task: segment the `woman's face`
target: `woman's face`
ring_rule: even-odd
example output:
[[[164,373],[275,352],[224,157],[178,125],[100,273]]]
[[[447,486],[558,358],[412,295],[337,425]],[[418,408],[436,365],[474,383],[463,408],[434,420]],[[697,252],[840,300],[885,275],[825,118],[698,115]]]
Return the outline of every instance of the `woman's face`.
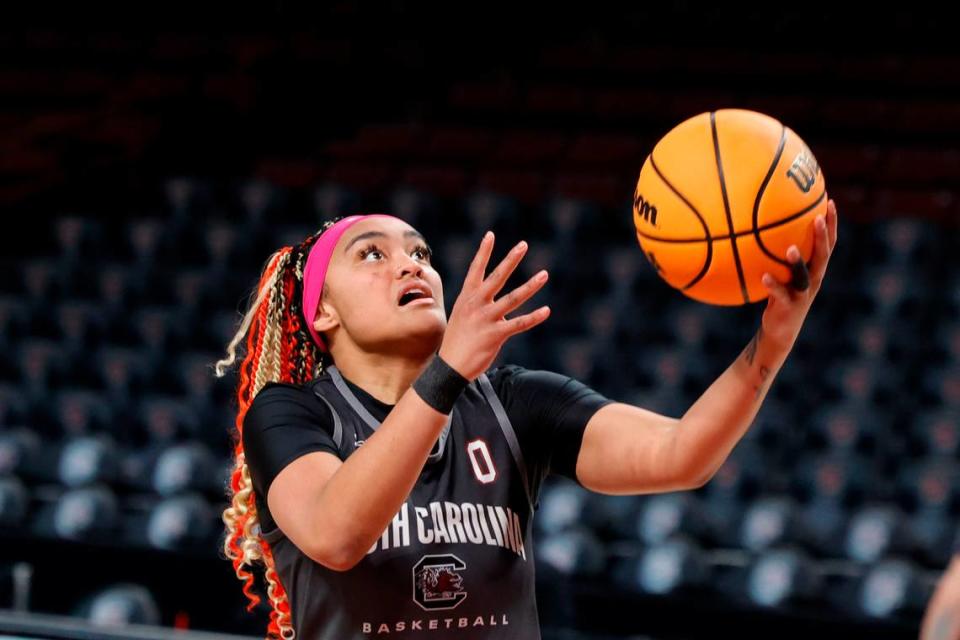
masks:
[[[402,355],[422,355],[431,353],[439,347],[447,323],[441,278],[432,265],[428,246],[424,238],[406,222],[398,219],[378,217],[361,221],[351,226],[338,241],[327,271],[324,291],[314,324],[316,330],[339,343],[343,338],[368,352]],[[403,295],[414,284],[423,292],[418,295]]]

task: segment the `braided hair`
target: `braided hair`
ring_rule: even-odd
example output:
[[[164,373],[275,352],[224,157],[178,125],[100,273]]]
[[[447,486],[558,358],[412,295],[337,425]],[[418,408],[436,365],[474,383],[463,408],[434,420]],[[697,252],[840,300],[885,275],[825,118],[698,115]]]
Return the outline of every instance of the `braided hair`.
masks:
[[[270,382],[302,384],[320,375],[331,361],[329,354],[320,349],[308,331],[301,307],[305,264],[310,251],[320,236],[341,218],[325,222],[319,231],[309,236],[299,246],[283,247],[268,259],[256,290],[250,294],[253,299],[227,349],[227,356],[215,364],[215,375],[222,378],[238,359],[238,350],[243,349],[237,389],[237,414],[233,431],[234,465],[227,492],[230,503],[221,516],[226,528],[223,546],[224,555],[232,562],[236,576],[243,582],[242,591],[248,599],[247,611],[252,611],[262,600],[254,591],[254,576],[250,570],[258,562],[263,564],[268,597],[272,608],[267,633],[267,640],[289,640],[295,637],[287,594],[279,580],[272,552],[267,542],[262,538],[252,483],[243,448],[242,433],[244,418],[256,395]]]

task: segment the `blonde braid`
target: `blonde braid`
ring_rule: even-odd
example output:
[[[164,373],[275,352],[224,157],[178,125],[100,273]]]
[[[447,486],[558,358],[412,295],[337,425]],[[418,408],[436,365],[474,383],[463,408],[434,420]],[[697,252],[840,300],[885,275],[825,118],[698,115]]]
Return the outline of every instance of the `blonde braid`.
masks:
[[[277,573],[272,549],[262,537],[251,475],[245,460],[242,437],[243,420],[254,398],[270,382],[287,382],[302,384],[308,381],[307,368],[314,378],[325,369],[325,355],[304,327],[299,306],[299,291],[302,287],[303,271],[307,254],[318,237],[338,220],[334,219],[324,224],[321,231],[308,237],[299,247],[285,247],[274,253],[267,262],[255,297],[227,348],[227,356],[216,363],[214,372],[221,378],[236,361],[238,348],[246,337],[246,353],[240,369],[235,439],[235,462],[230,484],[230,503],[221,516],[227,531],[223,546],[226,557],[232,561],[236,575],[244,583],[243,590],[250,602],[247,608],[251,611],[261,600],[253,590],[253,576],[247,569],[259,561],[265,565],[264,576],[272,609],[267,634],[268,640],[293,640],[296,636],[293,626],[289,599]],[[296,362],[283,363],[285,356]]]
[[[285,301],[283,293],[284,282],[282,278],[277,278],[270,292],[261,358],[258,363],[252,394],[254,398],[268,382],[281,382],[280,362],[281,358],[280,347],[280,341],[282,333],[281,319]],[[289,262],[290,253],[288,249],[280,258],[277,267],[278,273],[282,273]]]
[[[277,281],[280,277],[281,270],[277,267],[277,263],[290,248],[284,248],[271,255],[264,270],[267,278],[262,281],[257,292],[257,296],[246,312],[238,328],[227,347],[227,357],[217,361],[214,368],[216,377],[221,378],[226,375],[228,369],[236,363],[237,355],[237,348],[247,335],[266,297],[272,293]]]

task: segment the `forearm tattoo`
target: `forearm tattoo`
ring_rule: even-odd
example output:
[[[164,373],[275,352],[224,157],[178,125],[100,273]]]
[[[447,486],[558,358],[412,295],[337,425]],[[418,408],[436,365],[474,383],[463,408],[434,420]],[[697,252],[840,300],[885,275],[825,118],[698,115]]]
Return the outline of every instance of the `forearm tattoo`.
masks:
[[[763,329],[761,325],[744,350],[744,357],[750,367],[754,364],[759,348],[760,342],[763,336]],[[759,370],[760,382],[753,387],[755,392],[755,398],[759,398],[762,395],[764,387],[770,373],[770,369],[765,365],[761,364]]]
[[[763,333],[762,325],[758,328],[757,332],[748,344],[744,352],[745,357],[749,365],[752,365],[755,359]]]

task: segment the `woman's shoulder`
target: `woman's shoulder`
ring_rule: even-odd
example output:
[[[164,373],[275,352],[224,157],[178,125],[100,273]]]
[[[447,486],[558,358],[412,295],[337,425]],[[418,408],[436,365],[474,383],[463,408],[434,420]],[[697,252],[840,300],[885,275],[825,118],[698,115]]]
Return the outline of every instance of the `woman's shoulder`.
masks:
[[[521,365],[510,363],[504,363],[496,366],[492,367],[485,372],[486,377],[495,388],[502,384],[506,384],[527,383],[541,381],[545,379],[567,379],[568,377],[558,373],[546,370],[528,368]]]
[[[523,374],[529,370],[523,366],[511,363],[501,363],[490,368],[485,372],[486,378],[492,382],[496,380],[513,377]]]
[[[278,400],[297,400],[311,397],[313,395],[308,384],[297,384],[285,382],[277,382],[271,381],[266,383],[254,398],[253,404],[260,403],[270,402]]]
[[[284,382],[268,382],[258,393],[253,400],[247,414],[247,419],[252,421],[267,422],[274,422],[279,419],[290,419],[298,417],[315,418],[326,418],[329,412],[324,403],[317,398],[312,389],[312,384],[296,384]]]
[[[521,397],[527,400],[542,396],[575,395],[587,387],[582,381],[561,373],[544,369],[533,369],[515,364],[501,364],[488,370],[486,374],[491,386],[502,400],[510,396]]]
[[[502,402],[505,402],[519,390],[525,390],[543,383],[543,375],[557,375],[550,372],[526,368],[520,365],[511,363],[503,363],[489,369],[484,373],[491,387]]]

